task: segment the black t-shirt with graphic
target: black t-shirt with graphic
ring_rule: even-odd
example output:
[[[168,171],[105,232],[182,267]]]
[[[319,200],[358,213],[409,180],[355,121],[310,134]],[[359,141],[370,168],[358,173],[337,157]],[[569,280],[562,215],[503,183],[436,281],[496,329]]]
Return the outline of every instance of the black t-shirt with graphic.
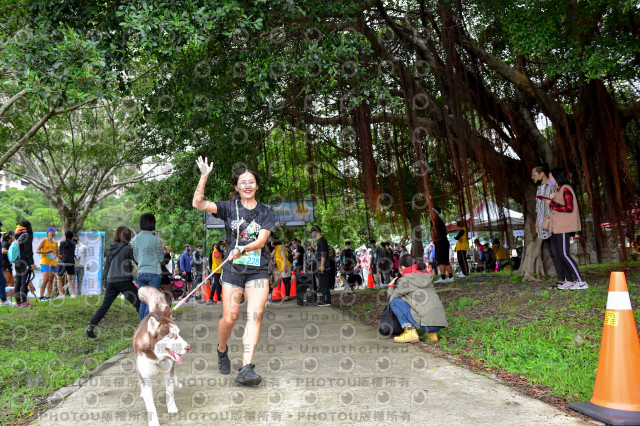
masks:
[[[225,221],[226,240],[228,245],[228,253],[236,247],[236,241],[238,237],[238,245],[243,246],[253,242],[257,239],[260,230],[265,229],[273,232],[275,228],[275,215],[272,209],[259,202],[254,209],[247,209],[243,207],[240,201],[216,201],[217,212],[214,216]],[[235,260],[234,263],[228,262],[221,269],[234,273],[252,273],[259,270],[268,269],[269,259],[269,254],[264,247],[259,252],[247,252],[247,255]]]

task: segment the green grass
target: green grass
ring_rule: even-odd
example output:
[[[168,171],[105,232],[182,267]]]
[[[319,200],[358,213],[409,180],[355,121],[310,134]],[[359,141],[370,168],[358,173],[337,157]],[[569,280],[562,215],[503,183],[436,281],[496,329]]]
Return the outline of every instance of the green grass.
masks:
[[[438,333],[440,340],[436,347],[450,354],[468,357],[475,368],[513,374],[525,379],[538,394],[579,401],[589,400],[593,393],[608,293],[610,272],[624,270],[637,324],[640,317],[640,261],[630,261],[618,264],[590,265],[579,269],[591,287],[587,290],[565,291],[553,289],[556,277],[548,277],[543,281],[524,282],[521,276],[514,273],[472,274],[470,279],[457,280],[451,284],[435,286],[446,310],[449,327]],[[359,294],[357,304],[342,308],[376,327],[384,303],[376,303],[376,297]]]
[[[573,400],[587,400],[592,396],[598,360],[608,289],[608,274],[614,267],[593,269],[589,272],[598,276],[599,282],[592,276],[589,280],[592,287],[586,291],[565,292],[536,288],[512,291],[503,301],[497,300],[490,316],[479,316],[474,314],[475,304],[469,302],[469,295],[448,301],[446,308],[449,325],[439,346],[443,349],[454,354],[463,354],[480,361],[488,368],[496,368],[525,376],[530,383],[546,386],[552,395]],[[637,287],[627,273],[630,294],[637,297]]]
[[[0,424],[9,424],[28,419],[35,413],[46,408],[46,396],[57,389],[69,385],[82,376],[131,344],[131,338],[138,322],[137,312],[126,302],[118,298],[98,327],[101,334],[98,339],[83,340],[83,334],[90,319],[102,300],[102,296],[81,296],[76,299],[67,298],[63,301],[40,302],[29,308],[0,308],[0,328],[3,332],[0,339]]]

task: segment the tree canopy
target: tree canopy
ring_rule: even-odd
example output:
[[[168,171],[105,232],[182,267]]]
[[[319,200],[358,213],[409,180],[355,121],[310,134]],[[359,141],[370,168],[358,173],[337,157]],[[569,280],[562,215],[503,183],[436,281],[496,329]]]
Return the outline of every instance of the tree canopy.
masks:
[[[75,7],[36,2],[20,3],[30,27],[55,28],[61,40],[70,45],[76,34],[92,71],[104,69],[100,82],[87,76],[86,90],[72,106],[97,96],[100,83],[112,95],[134,90],[145,106],[142,122],[154,128],[148,135],[149,142],[174,155],[177,175],[167,182],[168,192],[157,187],[153,200],[172,198],[177,205],[186,209],[197,178],[192,159],[199,154],[213,159],[217,170],[210,183],[208,196],[213,199],[228,196],[230,171],[243,163],[255,168],[268,182],[263,197],[309,197],[317,203],[350,195],[363,196],[378,221],[422,241],[420,222],[431,215],[430,207],[438,203],[455,216],[470,211],[480,198],[495,198],[500,204],[520,203],[527,217],[526,241],[534,241],[535,189],[529,178],[531,167],[544,163],[568,168],[584,208],[596,224],[606,218],[615,225],[620,240],[633,222],[626,217],[637,201],[640,100],[637,77],[640,69],[639,6],[632,1],[589,0],[513,2],[499,0],[449,1],[444,0],[327,2],[286,1],[135,1],[98,5],[82,2]],[[13,91],[32,87],[26,84],[30,70],[14,67]],[[546,272],[540,262],[523,262],[525,275]],[[54,59],[38,58],[39,72],[55,65]],[[11,41],[21,35],[20,26],[9,24]],[[145,75],[140,86],[130,84],[140,75]],[[531,248],[530,259],[540,255]],[[292,174],[278,175],[283,168]]]

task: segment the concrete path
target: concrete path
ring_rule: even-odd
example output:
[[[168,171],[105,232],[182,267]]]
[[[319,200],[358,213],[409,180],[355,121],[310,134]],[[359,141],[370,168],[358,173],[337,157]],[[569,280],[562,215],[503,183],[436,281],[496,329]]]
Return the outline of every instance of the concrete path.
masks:
[[[184,386],[176,390],[176,401],[180,413],[167,415],[163,383],[157,375],[153,390],[161,424],[198,425],[222,424],[229,425],[251,424],[312,425],[328,424],[497,425],[576,425],[582,422],[540,401],[526,397],[498,382],[428,354],[416,346],[378,338],[376,330],[329,307],[300,307],[293,301],[271,305],[265,310],[259,346],[254,359],[256,370],[265,379],[259,387],[247,388],[234,384],[235,373],[240,366],[242,326],[240,319],[229,343],[233,372],[225,377],[218,372],[216,354],[217,324],[222,312],[221,305],[197,305],[191,312],[180,315],[177,320],[182,336],[193,348],[176,371]],[[146,410],[142,401],[132,353],[124,353],[105,364],[101,370],[53,408],[42,414],[35,424],[41,425],[100,424],[146,425]]]

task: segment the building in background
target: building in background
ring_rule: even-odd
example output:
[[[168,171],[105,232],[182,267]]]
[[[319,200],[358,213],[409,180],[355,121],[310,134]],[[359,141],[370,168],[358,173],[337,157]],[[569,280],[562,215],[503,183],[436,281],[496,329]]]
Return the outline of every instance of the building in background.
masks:
[[[19,190],[23,190],[30,184],[23,180],[18,179],[11,175],[0,171],[0,191],[5,191],[10,188],[14,188]]]

